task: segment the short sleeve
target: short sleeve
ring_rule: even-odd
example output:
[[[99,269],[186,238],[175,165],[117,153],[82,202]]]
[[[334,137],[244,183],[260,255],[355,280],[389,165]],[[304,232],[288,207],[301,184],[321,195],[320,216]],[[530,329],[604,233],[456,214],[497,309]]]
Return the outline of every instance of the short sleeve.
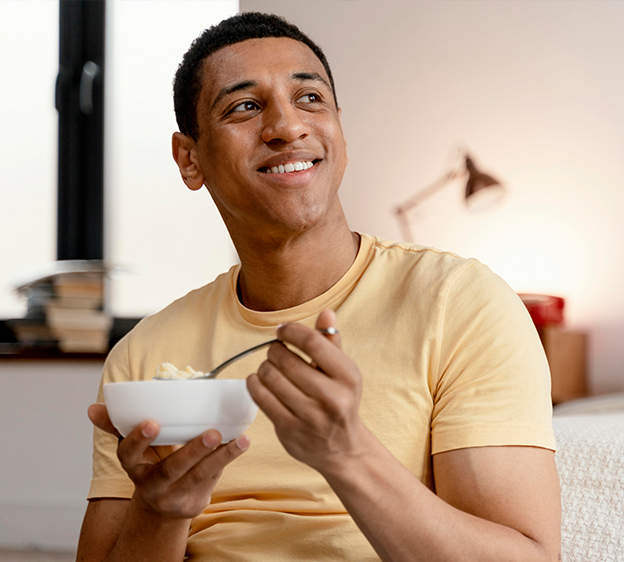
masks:
[[[555,450],[550,391],[550,375],[547,360],[534,325],[522,301],[508,285],[483,264],[473,260],[449,283],[439,336],[439,363],[437,367],[437,378],[433,390],[434,406],[432,416],[432,454],[460,448],[487,446],[534,446]]]
[[[110,498],[131,498],[134,492],[134,485],[121,466],[117,457],[117,448],[118,442],[117,438],[99,429],[94,426],[93,445],[93,474],[87,499]],[[127,334],[110,352],[105,363],[97,399],[97,403],[104,403],[103,388],[103,383],[129,380],[129,358],[130,334]]]

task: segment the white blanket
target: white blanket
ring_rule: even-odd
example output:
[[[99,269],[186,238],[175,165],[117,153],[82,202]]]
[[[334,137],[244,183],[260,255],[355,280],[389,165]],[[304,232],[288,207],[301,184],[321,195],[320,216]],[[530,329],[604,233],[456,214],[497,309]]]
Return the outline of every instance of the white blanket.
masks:
[[[558,447],[556,458],[562,489],[562,553],[564,562],[624,562],[624,396],[601,399],[594,398],[563,405],[555,409],[553,421]]]

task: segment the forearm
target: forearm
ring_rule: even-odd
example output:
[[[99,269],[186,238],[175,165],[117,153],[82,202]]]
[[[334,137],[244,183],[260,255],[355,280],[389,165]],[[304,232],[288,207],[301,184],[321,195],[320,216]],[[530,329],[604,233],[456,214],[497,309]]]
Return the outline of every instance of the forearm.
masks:
[[[158,513],[142,502],[135,496],[129,503],[120,533],[111,552],[103,562],[126,562],[130,559],[134,562],[169,562],[184,561],[190,523],[191,519],[183,519],[166,517]]]
[[[552,559],[538,543],[512,528],[471,515],[453,507],[434,494],[411,474],[367,429],[366,454],[323,472],[325,477],[357,524],[384,562],[440,562],[451,561],[474,562],[503,561],[507,562],[522,561],[546,562]]]

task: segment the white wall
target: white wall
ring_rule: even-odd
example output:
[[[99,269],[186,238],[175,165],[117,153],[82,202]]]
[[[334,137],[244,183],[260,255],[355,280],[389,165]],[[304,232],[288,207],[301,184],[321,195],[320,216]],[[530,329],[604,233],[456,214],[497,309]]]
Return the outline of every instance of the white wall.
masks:
[[[22,275],[56,258],[57,112],[54,105],[55,80],[58,70],[59,5],[49,0],[2,0],[0,4],[0,66],[2,73],[0,80],[0,319],[21,315],[26,307],[13,291],[14,282]]]
[[[0,543],[1,547],[72,550],[76,547],[82,521],[87,504],[86,500],[91,474],[92,428],[86,413],[89,405],[95,401],[103,362],[95,360],[50,362],[37,360],[24,361],[0,360],[0,425],[0,476]]]
[[[458,146],[467,145],[483,169],[505,181],[510,193],[501,206],[479,215],[469,215],[463,206],[460,182],[453,183],[423,206],[412,224],[417,242],[480,258],[520,292],[538,292],[566,297],[568,326],[587,331],[590,337],[590,386],[595,393],[624,390],[624,292],[619,289],[624,279],[624,108],[624,2],[483,1],[440,0],[301,0],[293,3],[276,0],[241,0],[241,9],[280,13],[298,25],[324,48],[335,76],[351,161],[342,187],[342,200],[353,228],[391,239],[401,238],[393,208],[446,172]]]
[[[238,11],[238,0],[187,1],[167,0],[148,2],[141,0],[108,0],[107,5],[105,180],[106,198],[106,257],[113,265],[125,267],[125,271],[113,279],[108,300],[110,312],[119,316],[140,316],[154,312],[193,289],[205,284],[238,261],[226,229],[215,206],[206,190],[192,192],[185,187],[171,153],[171,134],[178,130],[173,110],[172,83],[177,67],[190,44],[203,30]]]

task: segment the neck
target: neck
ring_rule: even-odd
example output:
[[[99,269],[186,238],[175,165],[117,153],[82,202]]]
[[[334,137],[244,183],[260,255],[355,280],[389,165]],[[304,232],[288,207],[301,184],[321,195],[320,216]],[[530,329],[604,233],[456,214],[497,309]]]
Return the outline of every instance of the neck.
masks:
[[[359,236],[350,230],[343,214],[341,219],[300,233],[270,238],[264,237],[260,240],[243,237],[237,240],[233,237],[241,262],[241,271],[239,279],[239,297],[243,305],[253,310],[264,311],[281,310],[299,305],[313,299],[327,291],[345,274],[354,262],[359,246]]]

